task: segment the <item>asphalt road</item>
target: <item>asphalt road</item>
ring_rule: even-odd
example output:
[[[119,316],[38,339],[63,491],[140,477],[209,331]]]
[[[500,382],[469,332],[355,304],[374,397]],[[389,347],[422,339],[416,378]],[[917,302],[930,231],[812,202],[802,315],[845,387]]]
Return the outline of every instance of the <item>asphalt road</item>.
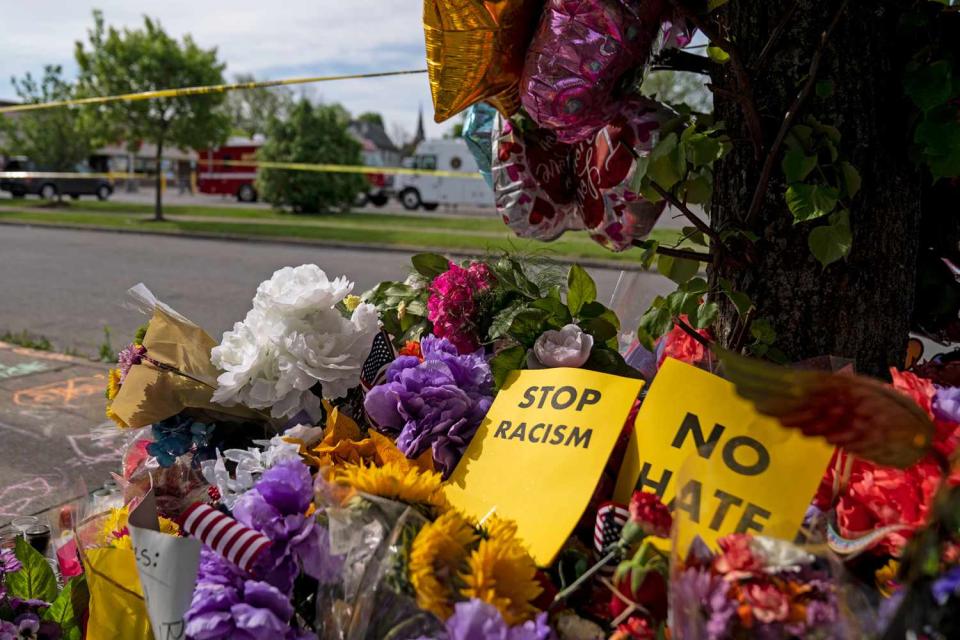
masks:
[[[345,274],[356,283],[355,292],[361,292],[386,279],[402,279],[409,270],[409,255],[397,252],[305,247],[270,243],[253,243],[7,226],[0,226],[0,333],[26,331],[47,337],[59,350],[71,349],[83,354],[96,354],[104,338],[104,327],[110,327],[113,349],[123,347],[146,317],[123,307],[126,289],[142,281],[161,299],[217,338],[245,315],[257,285],[279,268],[313,262],[332,275]],[[626,304],[617,309],[628,323],[646,308],[653,296],[670,290],[670,282],[658,275],[629,272],[621,298]],[[593,269],[602,301],[609,302],[622,272],[614,270]]]

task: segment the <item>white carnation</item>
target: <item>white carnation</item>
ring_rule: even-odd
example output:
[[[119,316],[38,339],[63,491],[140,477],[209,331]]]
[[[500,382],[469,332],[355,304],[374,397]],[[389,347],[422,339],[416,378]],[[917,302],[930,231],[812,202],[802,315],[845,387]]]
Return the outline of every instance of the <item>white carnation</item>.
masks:
[[[304,410],[316,419],[321,414],[321,401],[311,390],[320,382],[324,398],[340,398],[359,383],[361,369],[379,325],[375,307],[366,303],[358,305],[350,318],[346,318],[334,307],[352,291],[353,284],[342,277],[331,280],[317,265],[303,265],[296,268],[283,268],[259,286],[251,310],[243,321],[224,334],[221,344],[211,351],[212,363],[222,370],[213,400],[224,405],[241,403],[252,408],[269,409],[274,417],[291,417]]]

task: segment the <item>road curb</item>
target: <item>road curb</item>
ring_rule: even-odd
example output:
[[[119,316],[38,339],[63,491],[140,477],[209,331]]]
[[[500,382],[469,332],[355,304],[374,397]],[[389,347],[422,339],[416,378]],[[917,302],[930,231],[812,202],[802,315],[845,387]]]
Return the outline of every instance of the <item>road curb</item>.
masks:
[[[382,245],[329,240],[318,240],[289,237],[260,237],[232,234],[180,232],[160,230],[156,231],[126,229],[93,225],[84,225],[64,223],[47,223],[32,221],[0,220],[0,226],[31,227],[86,231],[105,233],[124,234],[169,237],[185,239],[212,240],[264,244],[378,251],[401,253],[433,252],[461,257],[483,257],[491,254],[486,252],[466,250],[449,250],[445,248],[425,245],[410,245],[402,244]],[[585,267],[640,272],[646,271],[639,265],[634,263],[593,259],[576,259],[563,256],[550,256],[546,244],[543,255],[561,264],[578,264]]]

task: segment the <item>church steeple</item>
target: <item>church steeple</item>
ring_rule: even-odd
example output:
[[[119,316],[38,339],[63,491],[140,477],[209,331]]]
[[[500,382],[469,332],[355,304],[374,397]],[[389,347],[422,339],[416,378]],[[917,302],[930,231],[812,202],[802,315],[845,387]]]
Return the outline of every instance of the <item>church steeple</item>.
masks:
[[[415,146],[421,142],[425,140],[425,132],[422,103],[419,108],[418,121],[416,133],[413,142],[413,146]]]

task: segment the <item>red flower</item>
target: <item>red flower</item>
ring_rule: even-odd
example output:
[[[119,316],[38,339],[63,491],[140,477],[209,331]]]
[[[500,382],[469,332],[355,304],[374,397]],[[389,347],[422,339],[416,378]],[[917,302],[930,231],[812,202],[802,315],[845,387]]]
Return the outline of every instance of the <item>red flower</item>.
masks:
[[[636,615],[628,617],[628,620],[618,626],[615,632],[610,636],[610,640],[654,640],[656,637],[656,630],[646,618]]]
[[[668,538],[672,528],[672,516],[668,508],[656,494],[639,491],[635,491],[631,499],[629,507],[630,515],[630,520],[633,524],[638,525],[645,535]]]
[[[753,575],[761,572],[763,568],[763,560],[755,555],[750,547],[751,536],[744,534],[730,534],[719,539],[718,543],[722,552],[714,558],[713,567],[716,572],[731,579]]]
[[[790,608],[789,595],[777,589],[772,583],[752,583],[745,585],[742,589],[742,595],[749,605],[753,617],[762,623],[783,622],[789,617]]]
[[[642,606],[656,619],[666,619],[668,607],[668,592],[667,583],[663,575],[655,570],[649,570],[634,590],[633,585],[633,572],[628,570],[617,583],[616,588],[620,595],[615,593],[611,595],[610,606],[610,615],[613,620],[619,617],[629,606],[628,602],[632,602]]]
[[[398,355],[407,356],[413,356],[419,358],[422,362],[422,355],[420,341],[406,341],[403,347],[399,350]]]
[[[667,356],[694,365],[701,363],[706,355],[706,348],[698,341],[693,338],[677,324],[661,340],[662,349],[656,366],[661,367]],[[697,330],[697,333],[708,340],[713,338],[707,329]],[[681,315],[680,319],[684,322],[688,322],[686,315]]]
[[[932,382],[928,379],[920,377],[912,373],[891,368],[890,372],[894,388],[912,398],[933,420],[932,404],[932,400],[936,391]]]

